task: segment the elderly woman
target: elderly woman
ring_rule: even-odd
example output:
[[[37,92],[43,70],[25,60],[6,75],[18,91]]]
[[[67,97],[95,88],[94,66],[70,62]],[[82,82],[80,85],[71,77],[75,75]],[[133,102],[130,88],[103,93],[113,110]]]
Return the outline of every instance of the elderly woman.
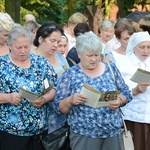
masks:
[[[9,53],[9,49],[7,43],[7,39],[8,33],[15,25],[15,24],[12,18],[11,18],[9,14],[2,12],[0,12],[0,56],[2,56],[8,53]]]
[[[32,53],[30,53],[30,50],[32,42],[32,33],[28,31],[25,27],[16,27],[10,31],[7,42],[10,50],[10,54],[0,57],[0,108],[0,150],[42,150],[42,146],[40,140],[42,135],[47,134],[48,125],[48,121],[47,123],[49,113],[48,102],[53,100],[55,94],[55,90],[53,89],[43,95],[39,98],[32,101],[21,96],[19,92],[21,87],[25,89],[36,94],[42,93],[45,89],[43,81],[47,80],[49,84],[55,87],[57,83],[57,76],[54,71],[50,63],[43,57],[35,55]]]
[[[107,55],[106,56],[106,61],[108,57],[110,61],[114,61],[116,64],[118,68],[118,65],[120,65],[120,61],[125,57],[126,52],[126,48],[129,40],[131,36],[135,31],[135,30],[134,26],[133,26],[131,21],[125,18],[122,18],[118,20],[115,26],[115,35],[117,40],[121,45],[120,47],[115,49],[112,52],[110,49],[106,50]]]
[[[54,102],[54,107],[60,112],[68,115],[68,123],[70,127],[70,144],[72,150],[101,150],[122,150],[121,133],[122,121],[119,108],[129,102],[132,98],[129,91],[128,87],[125,83],[115,65],[111,64],[116,80],[116,85],[115,83],[108,65],[99,61],[102,48],[101,39],[92,32],[87,32],[82,34],[77,37],[77,41],[76,48],[80,58],[81,62],[65,71],[59,81],[56,91]],[[88,84],[95,89],[101,92],[105,92],[112,91],[119,89],[120,93],[115,100],[109,103],[108,107],[103,107],[95,108],[84,104],[87,100],[85,95],[80,94],[82,88],[84,83]]]
[[[122,61],[119,67],[120,70],[122,75],[133,94],[133,100],[125,106],[122,109],[126,122],[128,129],[132,131],[134,144],[135,146],[135,150],[149,150],[150,148],[150,88],[149,83],[136,83],[130,80],[131,78],[138,68],[140,68],[144,70],[150,71],[150,36],[148,32],[137,32],[132,35],[127,46],[127,47],[126,51],[127,55]],[[128,66],[125,69],[124,68],[123,70],[124,66]]]
[[[102,53],[101,53],[103,57],[104,55],[104,51],[106,43],[114,37],[114,30],[115,22],[112,20],[108,19],[103,21],[99,30],[101,39],[102,41],[102,47],[103,45]]]

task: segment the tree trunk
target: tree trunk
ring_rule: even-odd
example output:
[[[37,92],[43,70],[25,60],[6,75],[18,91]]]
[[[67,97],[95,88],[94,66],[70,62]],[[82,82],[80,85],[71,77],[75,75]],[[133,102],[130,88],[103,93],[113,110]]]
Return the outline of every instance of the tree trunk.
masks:
[[[99,29],[104,18],[104,17],[101,7],[102,5],[100,1],[99,4],[97,7],[96,12],[93,17],[93,32],[99,36]]]
[[[67,0],[68,10],[68,17],[70,17],[74,12],[74,0]]]
[[[121,18],[125,17],[128,13],[128,11],[125,6],[125,1],[123,0],[117,0],[117,4],[119,9],[119,18]]]
[[[21,0],[5,0],[5,10],[12,18],[16,23],[20,23],[20,12]]]

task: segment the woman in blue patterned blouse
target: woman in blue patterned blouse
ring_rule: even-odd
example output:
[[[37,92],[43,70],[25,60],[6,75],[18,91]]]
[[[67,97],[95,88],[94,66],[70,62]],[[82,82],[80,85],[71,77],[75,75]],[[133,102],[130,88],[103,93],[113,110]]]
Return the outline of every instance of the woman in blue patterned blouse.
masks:
[[[56,90],[56,94],[54,100],[54,106],[60,114],[61,113],[68,114],[68,123],[70,127],[70,145],[72,150],[122,150],[121,131],[122,124],[121,113],[119,108],[132,100],[131,92],[130,92],[128,87],[125,83],[120,73],[114,64],[110,64],[113,70],[116,80],[116,84],[107,63],[103,63],[99,61],[102,48],[100,38],[93,33],[88,32],[77,37],[77,41],[76,46],[81,62],[78,64],[70,68],[63,74],[58,83]],[[88,84],[98,91],[105,92],[113,91],[119,89],[120,93],[114,101],[109,102],[108,107],[103,107],[95,108],[84,104],[86,101],[86,96],[80,94],[82,87],[84,83]]]
[[[63,29],[55,23],[53,22],[49,22],[41,25],[39,29],[37,31],[36,36],[34,40],[34,44],[37,48],[33,50],[34,53],[38,55],[40,55],[46,58],[53,67],[55,72],[56,72],[58,79],[64,71],[63,66],[66,66],[66,68],[69,68],[68,62],[64,56],[56,51],[58,47],[58,45],[61,39],[61,37],[63,34]],[[48,131],[50,133],[54,131],[63,126],[66,122],[66,116],[61,114],[57,114],[53,108],[53,102],[51,102],[50,104],[49,102],[49,107],[51,115],[49,116]]]
[[[43,82],[46,78],[52,87],[57,85],[57,76],[54,71],[52,66],[50,64],[44,57],[35,55],[32,53],[30,53],[30,50],[32,42],[32,34],[24,27],[16,27],[9,32],[8,39],[8,44],[10,51],[10,53],[1,57],[0,58],[0,150],[42,150],[42,145],[40,141],[41,135],[47,134],[48,124],[47,122],[49,113],[48,102],[53,100],[56,90],[52,89],[41,97],[32,101],[22,97],[19,93],[20,88],[23,88],[34,93],[39,94],[43,92],[45,88]]]

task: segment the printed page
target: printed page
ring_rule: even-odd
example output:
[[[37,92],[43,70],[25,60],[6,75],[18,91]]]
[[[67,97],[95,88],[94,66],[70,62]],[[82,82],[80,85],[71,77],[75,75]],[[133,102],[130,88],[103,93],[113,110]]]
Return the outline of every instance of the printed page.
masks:
[[[36,94],[32,92],[26,90],[22,88],[20,88],[19,94],[24,98],[30,101],[33,101],[38,99],[39,98],[39,94]]]
[[[99,104],[98,102],[99,107],[106,106],[108,106],[109,102],[117,99],[117,94],[118,96],[120,92],[121,91],[118,90],[114,91],[104,92],[101,96],[100,100],[99,98]]]
[[[80,93],[86,96],[87,98],[87,102],[84,104],[97,108],[107,106],[108,106],[109,102],[117,99],[117,95],[121,92],[118,90],[114,91],[104,92],[103,93],[98,91],[90,86],[86,84],[84,84]]]
[[[81,92],[79,93],[87,97],[87,102],[86,100],[85,104],[96,108],[97,107],[97,103],[98,103],[100,97],[100,93],[96,93],[86,88],[84,87],[86,86],[83,86]]]
[[[131,78],[130,80],[134,81],[132,82],[141,83],[146,83],[150,84],[150,72],[140,69],[138,69]]]
[[[43,81],[43,82],[45,89],[42,93],[38,94],[31,92],[23,88],[20,88],[19,94],[24,98],[28,99],[29,101],[33,101],[38,99],[40,97],[44,95],[53,88],[53,85],[50,85],[47,78]]]

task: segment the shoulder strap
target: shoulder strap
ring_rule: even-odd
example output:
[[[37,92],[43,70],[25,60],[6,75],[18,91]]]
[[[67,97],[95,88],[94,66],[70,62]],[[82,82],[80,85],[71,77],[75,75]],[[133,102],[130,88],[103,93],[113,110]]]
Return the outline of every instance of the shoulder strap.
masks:
[[[107,62],[109,68],[111,72],[112,76],[114,80],[115,85],[116,83],[116,81],[114,73],[112,68],[109,62]]]
[[[77,65],[76,64],[71,58],[66,58],[71,61],[73,65]]]
[[[116,81],[114,73],[112,68],[109,62],[107,62],[108,66],[110,70],[115,83],[116,85]],[[125,122],[123,118],[123,115],[121,109],[119,108],[121,112],[121,115],[124,127],[125,132],[127,132],[127,128]]]

